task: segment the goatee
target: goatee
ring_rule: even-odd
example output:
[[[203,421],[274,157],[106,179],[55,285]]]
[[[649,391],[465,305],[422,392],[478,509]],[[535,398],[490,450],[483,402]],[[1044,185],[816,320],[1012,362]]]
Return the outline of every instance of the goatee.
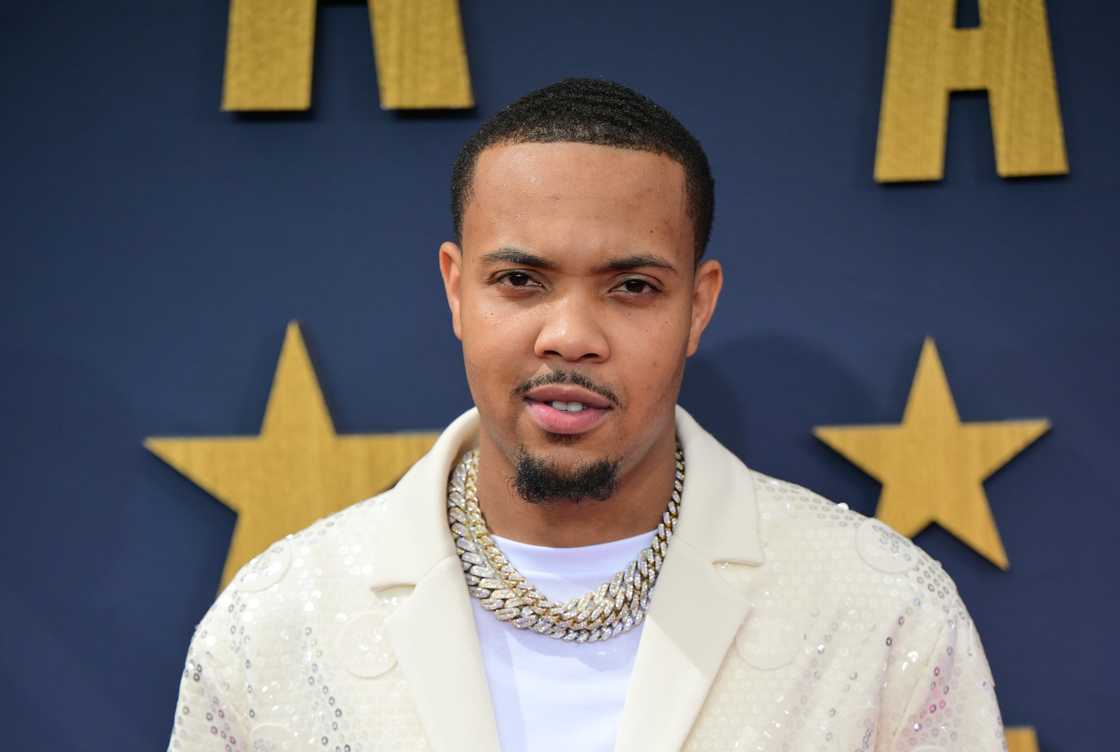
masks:
[[[516,461],[514,484],[518,495],[528,503],[543,503],[561,501],[577,502],[586,499],[601,501],[612,496],[617,487],[619,461],[603,459],[581,465],[571,469],[560,468],[555,464],[529,454],[522,448]]]

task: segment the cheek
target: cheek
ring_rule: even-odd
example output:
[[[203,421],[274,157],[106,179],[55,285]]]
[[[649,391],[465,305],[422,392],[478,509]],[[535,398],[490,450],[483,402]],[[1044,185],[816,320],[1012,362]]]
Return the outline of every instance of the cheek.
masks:
[[[634,398],[642,401],[640,412],[655,411],[659,410],[665,397],[674,394],[678,384],[688,338],[690,322],[686,316],[668,314],[649,319],[632,328],[626,335],[617,339],[617,346],[613,351],[614,360],[624,369]]]
[[[492,389],[500,379],[499,375],[503,366],[508,360],[502,350],[503,343],[501,339],[493,336],[491,327],[482,326],[464,330],[463,346],[464,358],[468,376],[475,385]]]
[[[476,401],[485,397],[481,392],[505,394],[516,385],[515,381],[525,368],[526,358],[532,354],[530,324],[525,316],[510,315],[509,311],[477,299],[473,300],[468,298],[464,303],[462,316],[464,361],[472,392],[476,394]]]

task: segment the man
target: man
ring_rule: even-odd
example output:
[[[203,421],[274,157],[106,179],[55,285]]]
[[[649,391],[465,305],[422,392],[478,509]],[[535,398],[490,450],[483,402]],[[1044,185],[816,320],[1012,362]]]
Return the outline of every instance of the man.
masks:
[[[276,544],[242,571],[205,617],[191,642],[171,744],[173,750],[403,749],[556,750],[997,750],[1006,748],[991,677],[975,630],[951,582],[936,562],[890,529],[798,487],[749,471],[676,404],[686,358],[696,351],[723,284],[720,263],[702,259],[713,217],[713,183],[702,147],[668,112],[629,89],[604,81],[568,80],[530,94],[494,117],[465,145],[454,168],[452,194],[457,242],[440,246],[439,265],[475,408],[457,419],[394,489],[324,520]]]

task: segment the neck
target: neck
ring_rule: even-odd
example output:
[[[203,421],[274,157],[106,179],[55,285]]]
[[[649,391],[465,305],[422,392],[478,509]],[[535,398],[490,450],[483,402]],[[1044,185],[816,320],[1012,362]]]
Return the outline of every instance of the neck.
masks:
[[[528,503],[518,495],[512,481],[515,471],[511,460],[490,440],[485,430],[479,435],[478,500],[491,534],[528,544],[555,547],[576,547],[609,542],[646,533],[657,528],[671,495],[675,464],[675,435],[671,422],[670,429],[663,433],[643,455],[629,464],[624,460],[619,470],[619,482],[613,495],[605,500],[564,500]]]

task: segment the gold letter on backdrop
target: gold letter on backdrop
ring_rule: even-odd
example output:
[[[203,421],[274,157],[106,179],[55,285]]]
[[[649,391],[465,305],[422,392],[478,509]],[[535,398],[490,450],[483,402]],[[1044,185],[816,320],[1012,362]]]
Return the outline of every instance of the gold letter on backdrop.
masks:
[[[458,0],[368,0],[382,109],[429,109],[473,107],[473,100]],[[222,109],[233,111],[306,110],[310,107],[314,34],[317,0],[231,0]]]
[[[880,117],[875,173],[878,182],[939,180],[943,177],[949,91],[988,89],[997,171],[1001,177],[1065,174],[1068,169],[1044,0],[980,0],[981,26],[972,30],[954,28],[955,0],[894,0]]]

